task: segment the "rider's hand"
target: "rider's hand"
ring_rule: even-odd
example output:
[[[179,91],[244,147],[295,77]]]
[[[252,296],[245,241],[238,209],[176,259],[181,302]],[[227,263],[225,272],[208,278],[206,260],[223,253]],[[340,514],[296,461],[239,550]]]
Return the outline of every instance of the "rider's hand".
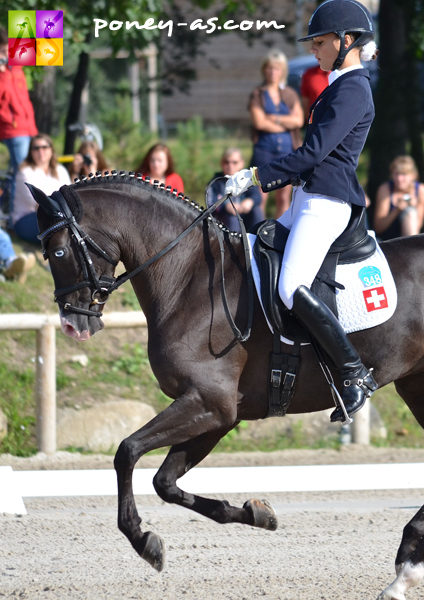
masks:
[[[225,194],[231,194],[234,196],[238,196],[246,191],[251,187],[257,184],[253,178],[253,172],[254,166],[250,169],[243,169],[237,172],[233,175],[228,178],[225,188]]]

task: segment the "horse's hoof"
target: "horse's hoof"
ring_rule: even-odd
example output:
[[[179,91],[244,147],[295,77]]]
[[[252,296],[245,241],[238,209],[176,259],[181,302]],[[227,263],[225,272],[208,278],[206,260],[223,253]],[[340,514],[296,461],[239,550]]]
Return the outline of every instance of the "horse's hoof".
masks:
[[[275,511],[267,500],[260,501],[255,499],[247,500],[243,506],[244,510],[245,509],[252,515],[253,521],[252,525],[256,527],[262,528],[273,531],[277,530],[278,526],[278,520]]]
[[[404,594],[400,592],[393,592],[389,589],[393,586],[390,586],[384,590],[380,594],[377,599],[378,600],[406,600]]]
[[[163,571],[165,560],[165,542],[157,535],[151,531],[143,534],[142,539],[144,549],[140,552],[140,556],[144,559],[155,569],[159,572]]]

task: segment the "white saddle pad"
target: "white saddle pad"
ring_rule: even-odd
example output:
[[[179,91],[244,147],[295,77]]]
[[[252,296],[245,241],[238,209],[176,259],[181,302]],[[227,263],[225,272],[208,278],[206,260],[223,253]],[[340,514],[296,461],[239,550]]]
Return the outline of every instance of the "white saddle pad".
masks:
[[[392,317],[396,309],[397,303],[397,290],[388,263],[377,242],[377,249],[373,256],[361,262],[337,266],[335,278],[337,282],[345,286],[345,290],[336,289],[336,300],[339,320],[346,333],[350,333],[374,327],[383,323]],[[259,272],[252,250],[257,236],[248,233],[253,275],[258,296],[262,306]],[[281,336],[281,341],[292,346],[293,342]],[[373,231],[369,231],[370,236],[376,237]],[[269,326],[272,332],[272,327],[267,319]]]

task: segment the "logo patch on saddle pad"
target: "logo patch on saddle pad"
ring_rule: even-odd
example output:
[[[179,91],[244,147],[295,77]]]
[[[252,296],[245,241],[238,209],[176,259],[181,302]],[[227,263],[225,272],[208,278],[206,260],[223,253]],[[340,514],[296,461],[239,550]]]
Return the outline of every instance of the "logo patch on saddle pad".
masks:
[[[378,288],[369,289],[362,291],[366,306],[367,312],[371,312],[377,310],[388,308],[388,301],[384,287],[376,287]]]
[[[381,271],[376,267],[371,265],[362,268],[359,270],[358,275],[361,280],[366,288],[369,288],[374,286],[381,285],[382,283]]]

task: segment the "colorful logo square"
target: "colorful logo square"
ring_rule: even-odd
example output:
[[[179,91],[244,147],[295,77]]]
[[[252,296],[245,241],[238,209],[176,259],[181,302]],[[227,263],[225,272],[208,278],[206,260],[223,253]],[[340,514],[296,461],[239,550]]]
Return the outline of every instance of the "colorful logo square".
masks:
[[[22,10],[20,11],[8,11],[8,37],[13,39],[30,38],[36,38],[36,10]]]
[[[36,40],[33,38],[9,38],[8,51],[8,64],[12,66],[36,66]]]
[[[63,38],[63,11],[47,10],[42,10],[40,11],[36,11],[36,38]]]
[[[37,49],[36,66],[63,66],[63,38],[50,38],[48,39],[37,39]]]
[[[21,10],[19,11],[8,11],[8,65],[13,66],[63,66],[63,10]]]

